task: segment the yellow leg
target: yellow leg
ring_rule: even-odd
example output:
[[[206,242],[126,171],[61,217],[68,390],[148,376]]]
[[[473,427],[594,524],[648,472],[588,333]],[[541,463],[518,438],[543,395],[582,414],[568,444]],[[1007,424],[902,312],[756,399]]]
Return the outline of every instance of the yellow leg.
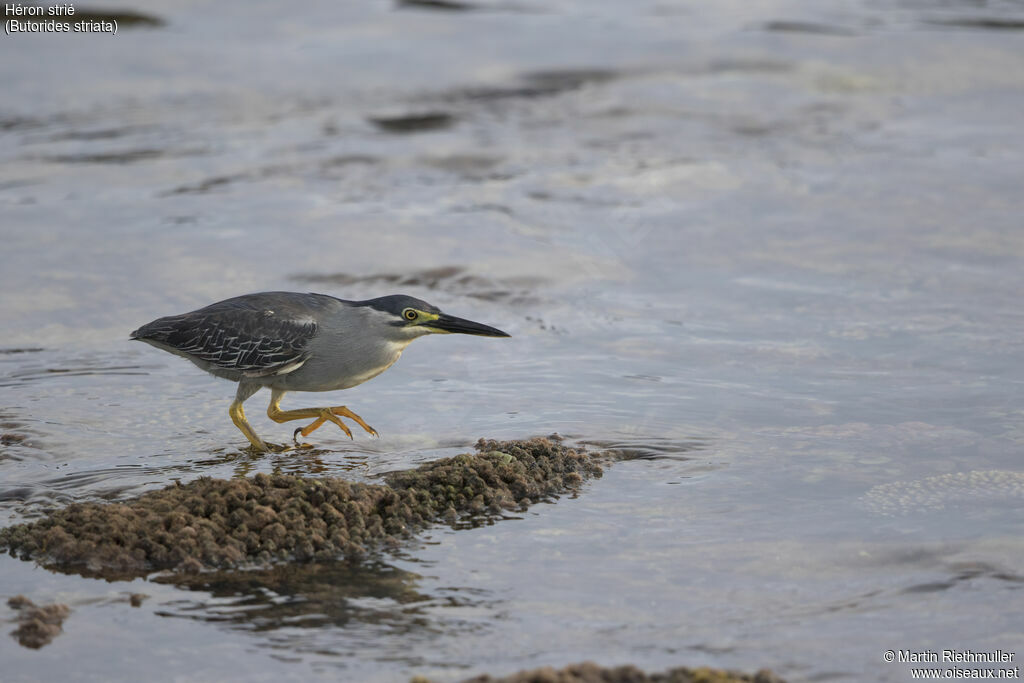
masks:
[[[296,435],[300,433],[304,436],[307,436],[328,421],[334,423],[351,438],[353,438],[352,432],[338,417],[342,416],[351,419],[361,426],[366,432],[377,437],[378,433],[359,416],[344,406],[282,410],[279,405],[284,395],[284,391],[274,390],[267,412],[269,418],[279,423],[301,419],[315,418],[313,422],[305,427],[296,430]]]
[[[237,399],[230,404],[229,413],[234,424],[246,437],[250,442],[255,450],[265,452],[269,450],[265,443],[259,437],[246,419],[243,407],[242,402]]]

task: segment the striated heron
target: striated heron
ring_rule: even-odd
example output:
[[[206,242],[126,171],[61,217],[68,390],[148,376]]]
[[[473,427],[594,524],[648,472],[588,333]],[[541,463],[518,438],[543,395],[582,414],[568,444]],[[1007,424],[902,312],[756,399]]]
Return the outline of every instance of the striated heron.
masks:
[[[509,337],[506,333],[486,325],[448,315],[427,302],[405,295],[391,295],[363,301],[350,301],[315,293],[267,292],[233,297],[185,314],[159,318],[132,332],[130,337],[184,357],[209,373],[238,383],[236,396],[229,409],[230,418],[257,451],[269,450],[245,418],[243,403],[264,386],[272,390],[267,416],[279,423],[303,419],[314,419],[309,425],[295,430],[294,436],[307,436],[328,421],[338,425],[351,439],[353,434],[340,418],[352,419],[371,435],[378,435],[362,418],[344,406],[281,410],[280,402],[287,391],[330,391],[350,388],[373,378],[393,365],[412,340],[431,333],[458,333],[494,337]]]

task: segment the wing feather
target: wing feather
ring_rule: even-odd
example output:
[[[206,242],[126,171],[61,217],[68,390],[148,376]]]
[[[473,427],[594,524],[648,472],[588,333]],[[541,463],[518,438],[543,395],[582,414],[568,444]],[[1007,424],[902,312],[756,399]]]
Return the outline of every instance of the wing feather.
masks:
[[[189,313],[157,319],[132,333],[132,338],[152,342],[185,355],[191,356],[223,369],[241,372],[244,376],[257,377],[291,373],[308,360],[308,343],[316,334],[319,327],[310,310],[306,310],[293,300],[275,301],[250,295],[227,300]]]

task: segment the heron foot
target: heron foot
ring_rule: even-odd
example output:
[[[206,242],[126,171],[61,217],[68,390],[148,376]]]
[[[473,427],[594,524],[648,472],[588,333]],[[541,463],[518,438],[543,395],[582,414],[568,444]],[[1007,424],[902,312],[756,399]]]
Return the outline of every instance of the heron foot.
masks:
[[[313,422],[302,428],[296,429],[292,438],[297,441],[299,435],[307,436],[327,422],[331,422],[337,425],[350,439],[354,438],[352,432],[340,418],[345,417],[354,421],[372,436],[379,436],[377,432],[371,427],[359,416],[344,406],[311,408],[287,410],[280,409],[280,402],[285,392],[281,390],[274,390],[267,411],[268,418],[280,423],[294,420],[314,418]]]
[[[306,426],[295,430],[292,437],[297,440],[299,434],[307,436],[327,422],[335,423],[350,439],[354,438],[352,432],[340,418],[345,417],[354,421],[372,436],[379,436],[376,430],[371,427],[359,416],[344,406],[287,410],[281,410],[276,403],[272,403],[267,413],[271,419],[280,423],[293,420],[315,418],[313,422]]]
[[[346,417],[351,419],[361,426],[366,432],[373,436],[379,436],[376,430],[371,427],[359,416],[344,406],[338,406],[315,409],[311,409],[319,412],[319,417],[307,426],[295,430],[293,437],[297,439],[298,435],[307,436],[327,422],[331,422],[337,425],[350,439],[354,438],[351,431],[339,417]]]

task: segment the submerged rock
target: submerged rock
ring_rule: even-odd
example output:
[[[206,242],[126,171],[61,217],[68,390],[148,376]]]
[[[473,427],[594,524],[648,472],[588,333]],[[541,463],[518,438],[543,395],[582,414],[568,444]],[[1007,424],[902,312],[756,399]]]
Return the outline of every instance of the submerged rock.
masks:
[[[21,594],[8,600],[8,606],[18,611],[17,621],[19,626],[11,633],[22,646],[34,649],[38,649],[49,643],[58,635],[62,633],[62,623],[71,611],[67,605],[55,603],[48,605],[37,606],[29,599]]]
[[[558,670],[548,667],[519,672],[505,677],[495,677],[483,675],[468,679],[462,683],[786,683],[769,670],[764,669],[752,674],[708,668],[675,668],[662,673],[648,674],[631,665],[611,668],[599,666],[591,661],[568,666]],[[420,677],[413,679],[412,683],[431,683]]]
[[[225,568],[266,564],[276,560],[308,561],[361,556],[373,545],[394,544],[435,521],[475,523],[506,510],[521,510],[530,504],[578,488],[585,478],[602,475],[595,457],[542,437],[527,441],[502,442],[479,440],[476,454],[463,454],[385,476],[386,485],[357,483],[340,479],[258,474],[250,478],[221,479],[205,478],[147,493],[124,503],[75,503],[40,520],[0,530],[0,548],[24,559],[33,559],[48,567],[108,578],[125,578],[167,568],[189,573],[213,567]]]

